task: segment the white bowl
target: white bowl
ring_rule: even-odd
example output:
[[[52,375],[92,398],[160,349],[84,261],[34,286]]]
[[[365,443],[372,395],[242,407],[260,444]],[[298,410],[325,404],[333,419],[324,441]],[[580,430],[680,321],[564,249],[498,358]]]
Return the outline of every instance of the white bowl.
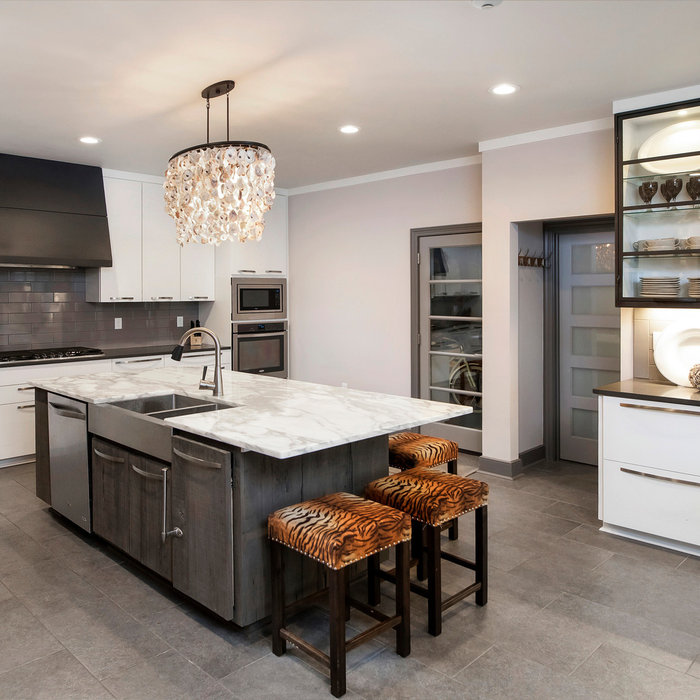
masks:
[[[689,372],[693,365],[700,363],[700,328],[685,321],[680,321],[671,324],[660,333],[654,342],[654,361],[661,374],[676,385],[690,387]]]

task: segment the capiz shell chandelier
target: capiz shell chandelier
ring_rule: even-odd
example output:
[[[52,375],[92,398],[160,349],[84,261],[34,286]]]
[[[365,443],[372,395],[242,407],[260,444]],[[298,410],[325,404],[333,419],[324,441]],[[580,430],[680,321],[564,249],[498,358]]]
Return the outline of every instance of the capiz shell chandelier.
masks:
[[[226,80],[209,86],[202,91],[201,96],[206,99],[207,117],[207,143],[190,147],[175,154],[169,160],[164,182],[166,211],[176,222],[177,241],[182,245],[189,242],[218,245],[223,241],[237,239],[242,242],[251,239],[260,239],[264,229],[264,215],[271,207],[275,198],[274,183],[275,160],[267,146],[259,142],[229,141],[229,94],[235,86],[234,80]],[[226,141],[209,142],[209,119],[210,99],[226,94]]]

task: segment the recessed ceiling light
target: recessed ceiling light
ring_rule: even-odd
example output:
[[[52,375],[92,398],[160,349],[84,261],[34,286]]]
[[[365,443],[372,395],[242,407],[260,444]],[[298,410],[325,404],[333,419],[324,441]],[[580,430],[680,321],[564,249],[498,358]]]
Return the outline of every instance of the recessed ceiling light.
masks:
[[[513,93],[519,90],[519,86],[513,84],[507,83],[503,83],[495,85],[488,89],[490,93],[497,95],[508,95]]]
[[[82,143],[86,144],[90,144],[92,145],[100,143],[102,139],[92,136],[84,136],[79,139]]]
[[[348,124],[343,126],[339,129],[341,133],[346,134],[354,134],[358,132],[359,131],[359,127],[352,125]]]

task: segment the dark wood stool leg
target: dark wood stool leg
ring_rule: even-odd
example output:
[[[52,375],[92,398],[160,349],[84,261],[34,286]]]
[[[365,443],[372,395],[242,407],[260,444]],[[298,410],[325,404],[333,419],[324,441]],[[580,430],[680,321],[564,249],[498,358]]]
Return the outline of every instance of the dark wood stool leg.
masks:
[[[425,534],[423,524],[416,520],[412,520],[412,532],[411,547],[412,557],[417,560],[417,578],[421,581],[425,580],[427,574],[426,569],[427,567],[425,549]]]
[[[410,554],[408,542],[402,542],[395,547],[396,565],[396,615],[401,615],[402,620],[400,625],[396,628],[396,648],[399,655],[406,658],[410,653],[410,570],[409,566]]]
[[[271,563],[271,614],[272,636],[272,648],[273,652],[276,656],[280,656],[284,654],[286,650],[286,643],[280,634],[280,629],[285,626],[285,594],[284,575],[283,546],[273,540],[270,541]]]
[[[457,467],[458,461],[459,460],[456,459],[448,461],[447,465],[447,469],[448,473],[455,474],[457,474]]]
[[[452,524],[448,530],[449,534],[449,540],[453,541],[458,539],[459,533],[458,535],[459,519],[455,518],[452,522]]]
[[[346,574],[345,579],[345,622],[349,621],[351,616],[350,590],[350,578]]]
[[[345,638],[345,586],[346,572],[344,568],[337,570],[328,569],[330,620],[330,662],[331,692],[333,696],[340,697],[346,693],[346,661]]]
[[[425,529],[427,536],[428,602],[428,611],[429,615],[428,626],[429,633],[434,636],[441,635],[442,613],[441,570],[440,541],[441,527],[427,525]]]
[[[488,535],[487,506],[485,505],[475,510],[475,561],[476,581],[481,583],[481,588],[476,593],[475,597],[477,605],[482,606],[487,603],[488,570],[487,555],[488,546],[487,541]]]
[[[372,606],[377,606],[381,601],[381,592],[380,588],[381,580],[378,575],[378,571],[380,564],[379,554],[374,554],[369,557],[367,561],[368,583],[368,604]]]

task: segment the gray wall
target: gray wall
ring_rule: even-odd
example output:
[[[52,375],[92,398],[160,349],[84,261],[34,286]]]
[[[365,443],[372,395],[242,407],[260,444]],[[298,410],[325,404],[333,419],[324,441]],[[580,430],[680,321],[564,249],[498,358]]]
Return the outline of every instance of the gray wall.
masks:
[[[165,344],[179,340],[182,330],[176,327],[176,316],[184,316],[185,327],[198,316],[198,304],[193,302],[171,303],[143,303],[101,304],[85,302],[85,270],[61,270],[0,268],[0,351],[80,345],[102,348]],[[114,330],[114,317],[122,317],[122,330]]]

